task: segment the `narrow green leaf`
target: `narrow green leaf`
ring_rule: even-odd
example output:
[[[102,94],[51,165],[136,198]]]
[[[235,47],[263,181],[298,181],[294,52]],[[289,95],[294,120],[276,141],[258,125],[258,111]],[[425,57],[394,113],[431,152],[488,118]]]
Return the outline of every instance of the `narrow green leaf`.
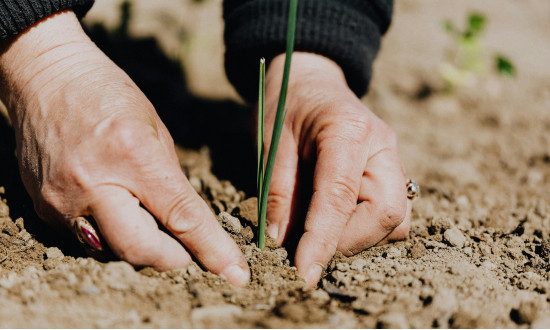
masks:
[[[271,143],[266,166],[261,199],[259,225],[258,247],[263,250],[265,246],[265,228],[267,205],[267,200],[277,149],[281,134],[285,113],[285,106],[289,77],[291,61],[294,45],[296,22],[298,0],[290,0],[290,4],[287,34],[286,56],[285,61],[283,76],[276,115]]]
[[[258,212],[258,220],[260,217],[260,211],[262,195],[265,163],[264,165],[264,135],[265,91],[265,60],[263,57],[260,61],[259,91],[258,104],[258,115],[257,122],[258,120],[257,131],[257,174]]]

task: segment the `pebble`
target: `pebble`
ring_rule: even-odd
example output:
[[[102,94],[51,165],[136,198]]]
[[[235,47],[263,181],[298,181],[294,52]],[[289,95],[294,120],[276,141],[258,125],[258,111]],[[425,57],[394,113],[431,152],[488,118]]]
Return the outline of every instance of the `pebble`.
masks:
[[[342,272],[345,272],[349,270],[350,269],[350,265],[347,263],[339,263],[336,265],[336,269]]]
[[[377,323],[377,328],[388,329],[408,329],[409,325],[407,320],[404,314],[397,312],[388,312],[390,313],[385,313],[380,316]]]
[[[443,237],[444,235],[444,240],[450,245],[455,247],[462,248],[463,247],[466,240],[466,239],[460,230],[454,227],[446,230],[445,231]]]
[[[387,257],[392,259],[399,258],[401,257],[402,253],[400,249],[394,247],[390,247],[386,253],[387,253]]]
[[[319,289],[317,289],[311,293],[311,298],[317,301],[322,304],[327,302],[330,300],[330,296],[329,295],[326,291]]]
[[[191,185],[194,189],[194,190],[198,192],[202,191],[202,181],[197,177],[191,177],[190,176],[189,181]]]
[[[431,229],[432,229],[434,233],[441,233],[453,227],[453,224],[451,220],[447,218],[437,217],[432,220],[431,225]]]
[[[462,208],[468,208],[470,204],[468,197],[464,195],[460,195],[456,200],[457,205]]]
[[[417,259],[423,256],[426,252],[427,251],[425,245],[419,242],[418,242],[414,244],[409,251],[411,256],[413,259]]]
[[[463,252],[468,256],[471,257],[473,255],[473,251],[471,247],[468,247],[464,248]]]
[[[86,286],[79,289],[79,293],[87,295],[96,295],[100,293],[100,289],[93,285],[88,285],[90,286]]]
[[[0,201],[0,217],[8,217],[9,215],[9,209],[8,205],[1,200]]]
[[[366,281],[368,278],[368,276],[364,274],[360,273],[356,274],[355,273],[352,277],[354,280],[361,283]]]
[[[367,260],[363,259],[357,259],[352,261],[350,268],[354,270],[362,270],[367,269],[369,268]]]
[[[60,249],[56,247],[50,247],[46,249],[46,258],[49,259],[58,260],[62,260],[64,257],[64,255]]]
[[[221,222],[228,231],[232,233],[237,234],[241,232],[242,228],[240,221],[235,217],[234,217],[228,213],[224,212],[221,212],[218,216],[219,221]]]
[[[210,306],[194,309],[191,313],[190,317],[193,322],[200,322],[213,319],[228,318],[233,318],[242,315],[242,309],[237,306],[231,305],[218,305],[214,306]]]

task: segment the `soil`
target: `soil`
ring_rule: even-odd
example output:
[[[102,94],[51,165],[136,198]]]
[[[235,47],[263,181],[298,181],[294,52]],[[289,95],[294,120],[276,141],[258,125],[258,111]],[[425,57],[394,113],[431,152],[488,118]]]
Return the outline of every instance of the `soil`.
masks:
[[[442,1],[398,0],[393,25],[384,40],[366,104],[394,128],[400,139],[400,150],[409,176],[421,184],[422,197],[414,202],[411,233],[405,241],[370,249],[350,258],[337,254],[330,262],[317,288],[306,288],[290,262],[285,249],[270,245],[263,253],[254,246],[256,201],[246,182],[223,175],[215,168],[240,167],[242,147],[228,135],[221,147],[177,148],[183,169],[198,192],[209,204],[222,224],[240,246],[253,270],[250,285],[238,289],[198,266],[161,273],[148,268],[136,269],[123,261],[99,262],[85,256],[71,240],[64,240],[38,220],[18,178],[13,141],[6,122],[0,130],[0,197],[0,327],[305,327],[336,328],[375,327],[389,328],[488,327],[550,328],[550,80],[549,3],[544,1]],[[476,86],[459,88],[451,93],[443,93],[437,67],[451,42],[439,26],[446,17],[460,24],[470,9],[486,13],[490,22],[484,40],[487,58],[497,51],[510,55],[520,72],[515,79],[505,79],[488,72],[479,76]],[[204,76],[190,74],[187,80],[203,79],[189,88],[201,95],[200,88],[218,80],[221,69]],[[220,31],[219,1],[208,1],[200,8],[213,20]],[[229,87],[220,88],[217,98],[235,97]],[[232,150],[219,160],[221,150]],[[222,134],[236,134],[228,129]],[[97,1],[100,9],[106,2]]]

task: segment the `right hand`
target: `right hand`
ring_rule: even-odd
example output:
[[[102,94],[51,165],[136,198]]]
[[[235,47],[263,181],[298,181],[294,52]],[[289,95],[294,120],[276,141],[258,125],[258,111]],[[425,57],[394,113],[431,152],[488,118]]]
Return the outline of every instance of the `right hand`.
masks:
[[[41,21],[4,46],[0,54],[1,97],[6,104],[16,133],[18,160],[23,181],[34,202],[36,211],[41,218],[55,225],[60,223],[72,228],[75,218],[81,216],[93,216],[105,240],[116,255],[135,265],[147,265],[162,270],[186,267],[191,261],[190,252],[210,271],[224,275],[232,284],[243,285],[249,280],[249,270],[246,261],[235,243],[218,223],[206,204],[193,189],[182,172],[175,153],[173,141],[151,104],[130,78],[98,49],[83,32],[73,12],[65,11]],[[155,218],[175,236],[177,240],[159,229]]]

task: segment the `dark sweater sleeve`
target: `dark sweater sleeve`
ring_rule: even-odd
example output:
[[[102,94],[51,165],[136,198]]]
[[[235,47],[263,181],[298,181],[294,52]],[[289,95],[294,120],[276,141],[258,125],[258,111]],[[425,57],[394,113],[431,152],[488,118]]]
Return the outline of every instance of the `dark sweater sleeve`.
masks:
[[[365,95],[372,72],[372,63],[380,47],[380,39],[390,25],[393,6],[393,0],[299,0],[295,44],[295,50],[315,53],[328,57],[340,65],[344,72],[349,86],[359,96]],[[257,97],[257,93],[259,59],[264,56],[268,62],[277,55],[285,52],[289,0],[224,0],[224,9],[225,28],[224,37],[226,49],[225,56],[225,68],[229,80],[247,101],[254,101]]]
[[[0,0],[0,40],[16,35],[35,23],[46,17],[58,12],[68,9],[72,9],[79,18],[83,17],[93,4],[95,0]]]

